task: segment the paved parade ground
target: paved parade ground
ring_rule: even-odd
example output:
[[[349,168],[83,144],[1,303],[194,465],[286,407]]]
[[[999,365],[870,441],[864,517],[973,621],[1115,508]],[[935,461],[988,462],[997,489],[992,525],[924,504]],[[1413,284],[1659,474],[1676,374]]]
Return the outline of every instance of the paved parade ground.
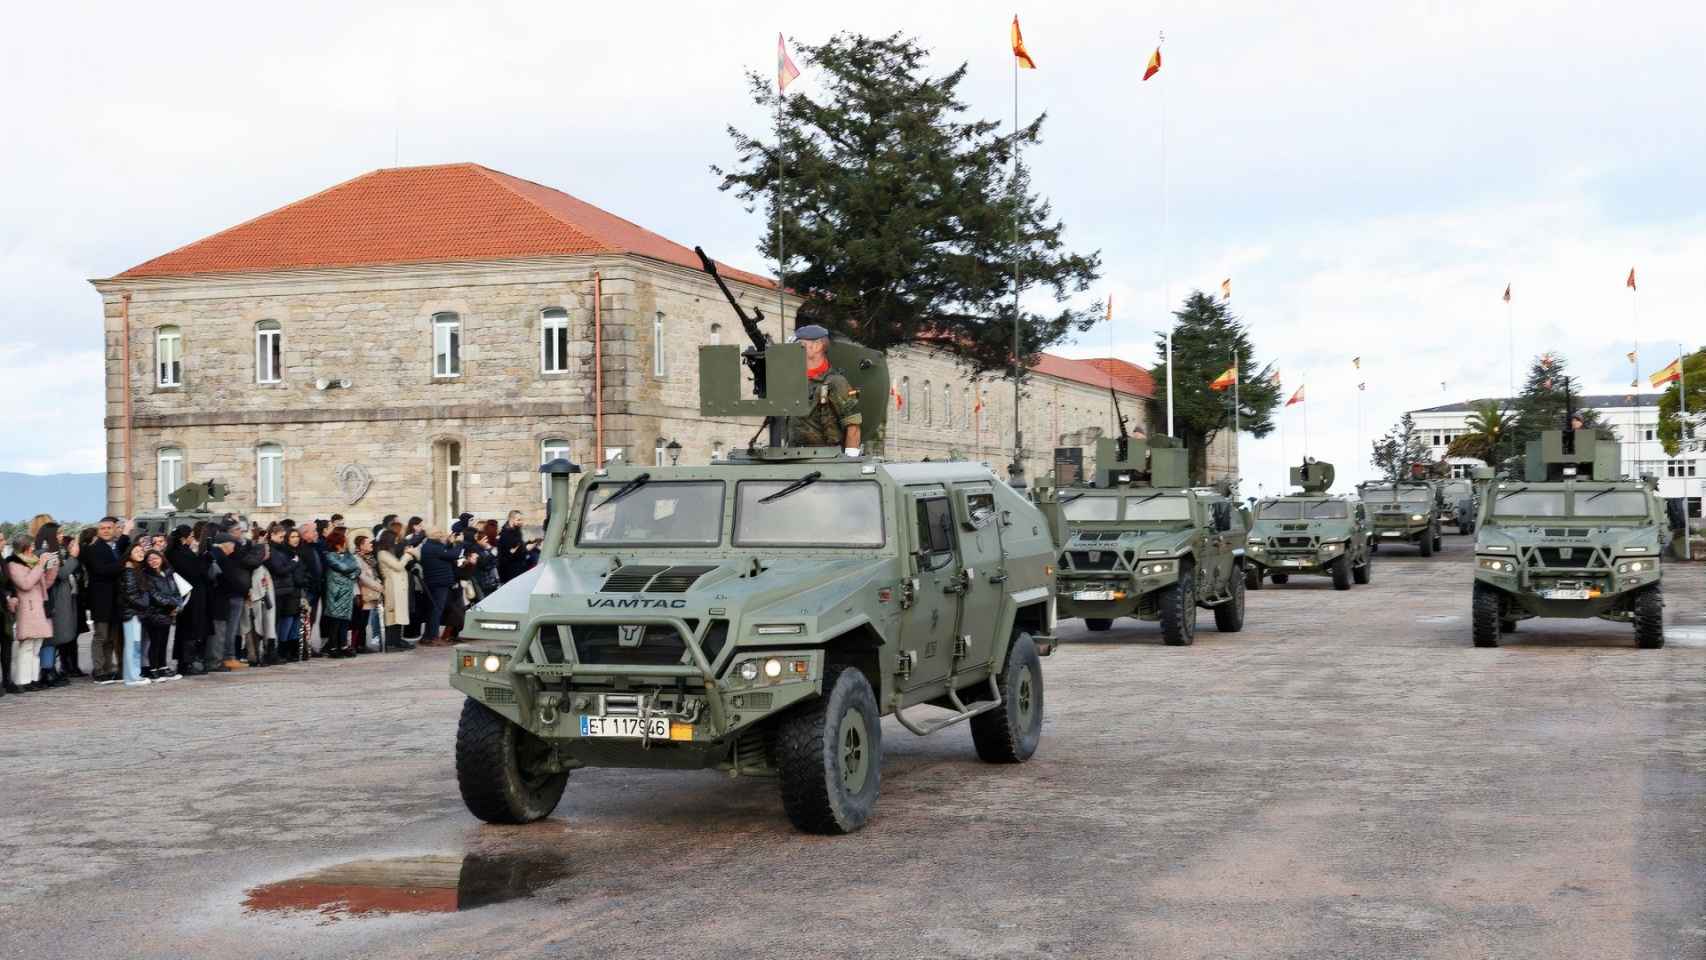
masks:
[[[1016,768],[980,764],[964,726],[923,741],[886,722],[882,798],[871,826],[850,838],[803,837],[789,827],[773,784],[708,773],[596,770],[574,774],[556,818],[523,829],[482,826],[464,811],[455,786],[451,746],[461,698],[446,686],[443,650],[186,679],[139,691],[88,685],[0,700],[0,957],[63,957],[989,957],[1706,958],[1706,568],[1673,564],[1667,577],[1667,648],[1637,651],[1626,625],[1529,620],[1496,651],[1470,648],[1468,540],[1449,536],[1446,554],[1428,561],[1397,549],[1378,554],[1373,585],[1338,594],[1321,578],[1252,593],[1245,632],[1221,636],[1206,616],[1195,647],[1164,648],[1154,626],[1125,623],[1093,639],[1075,622],[1064,625],[1062,649],[1045,661],[1046,727],[1036,759]]]

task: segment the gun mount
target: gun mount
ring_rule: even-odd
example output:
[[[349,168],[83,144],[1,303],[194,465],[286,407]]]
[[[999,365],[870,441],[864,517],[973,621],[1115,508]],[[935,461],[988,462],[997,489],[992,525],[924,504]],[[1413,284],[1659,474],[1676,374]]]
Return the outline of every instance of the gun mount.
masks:
[[[1175,438],[1161,437],[1132,439],[1123,436],[1119,438],[1098,438],[1096,449],[1096,467],[1094,487],[1137,486],[1161,488],[1189,488],[1189,453]]]
[[[227,486],[218,480],[209,480],[204,482],[192,482],[184,484],[167,496],[175,511],[182,513],[202,512],[208,504],[223,501],[229,493]]]
[[[1330,463],[1306,457],[1300,466],[1291,467],[1289,473],[1290,484],[1301,487],[1306,494],[1325,494],[1335,480],[1335,467]]]
[[[1539,439],[1529,441],[1526,449],[1525,480],[1529,482],[1554,482],[1569,479],[1590,479],[1598,481],[1611,481],[1621,479],[1620,444],[1609,430],[1594,428],[1577,430],[1544,430]]]

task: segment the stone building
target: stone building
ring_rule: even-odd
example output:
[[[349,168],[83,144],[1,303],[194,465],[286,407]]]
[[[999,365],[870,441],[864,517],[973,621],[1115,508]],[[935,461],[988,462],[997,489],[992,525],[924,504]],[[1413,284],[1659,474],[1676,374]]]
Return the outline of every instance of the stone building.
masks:
[[[221,479],[232,490],[225,507],[262,519],[343,514],[363,523],[389,512],[420,514],[441,527],[463,510],[491,516],[519,506],[537,515],[543,492],[536,465],[557,455],[594,465],[601,454],[665,463],[673,441],[681,462],[702,462],[746,443],[757,423],[708,420],[697,412],[697,347],[744,337],[738,323],[690,249],[553,189],[472,164],[377,170],[99,281],[107,344],[108,507],[125,515],[163,505],[165,495],[185,480]],[[900,409],[890,409],[889,457],[962,456],[1004,465],[1012,458],[1012,383],[971,377],[944,354],[908,348],[890,358]],[[1112,426],[1110,384],[1134,427],[1143,427],[1148,373],[1122,361],[1044,357],[1027,381],[1021,408],[1030,477],[1048,471],[1054,445],[1086,443]],[[775,335],[792,329],[793,300],[778,320],[776,286],[764,277],[727,267],[721,270],[745,305],[761,307]]]

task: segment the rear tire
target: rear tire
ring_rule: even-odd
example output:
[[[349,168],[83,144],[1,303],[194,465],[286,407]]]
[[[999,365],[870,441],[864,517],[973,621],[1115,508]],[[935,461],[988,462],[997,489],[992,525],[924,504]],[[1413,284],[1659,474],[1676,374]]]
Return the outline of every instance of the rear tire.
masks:
[[[1473,586],[1472,607],[1472,634],[1474,647],[1497,647],[1499,643],[1500,626],[1503,603],[1503,598],[1497,590],[1477,581]]]
[[[822,695],[781,720],[775,733],[775,757],[779,772],[782,799],[787,816],[799,831],[819,834],[845,834],[861,829],[873,814],[880,787],[882,753],[880,716],[872,689],[861,670],[847,665],[830,665],[825,672]]]
[[[1163,592],[1159,600],[1160,620],[1165,645],[1175,646],[1194,644],[1198,611],[1195,584],[1195,572],[1193,568],[1186,566],[1181,569],[1178,580]]]
[[[1247,590],[1259,590],[1263,588],[1264,575],[1260,566],[1256,564],[1250,564],[1245,567],[1245,582]]]
[[[1371,582],[1372,574],[1372,556],[1365,556],[1362,564],[1353,567],[1352,572],[1354,582],[1359,585],[1366,585]]]
[[[1279,573],[1275,573],[1271,575],[1272,582],[1277,585],[1283,585],[1289,582],[1289,574]]]
[[[1333,561],[1331,567],[1331,576],[1334,590],[1350,590],[1352,586],[1352,579],[1349,556],[1341,556]]]
[[[1517,629],[1518,621],[1514,619],[1502,619],[1500,622],[1500,632],[1503,634],[1514,633]]]
[[[1438,545],[1430,533],[1426,533],[1419,543],[1420,553],[1422,557],[1432,557]]]
[[[1241,631],[1244,623],[1246,604],[1246,585],[1242,578],[1234,578],[1233,597],[1213,608],[1217,630],[1222,633],[1233,633]]]
[[[1633,606],[1635,635],[1638,647],[1642,649],[1655,649],[1662,648],[1664,644],[1663,621],[1663,610],[1664,606],[1662,585],[1655,584],[1644,589],[1636,595]]]
[[[1113,622],[1112,618],[1085,618],[1084,621],[1087,629],[1092,632],[1104,632],[1110,629]]]
[[[1436,536],[1432,540],[1434,552],[1437,552],[1443,549],[1443,536]]]
[[[473,699],[465,699],[457,731],[455,758],[458,786],[469,813],[488,823],[512,825],[531,823],[549,816],[560,802],[569,774],[564,772],[554,774],[535,772],[550,748],[544,741]]]
[[[1022,763],[1033,755],[1039,742],[1043,715],[1043,685],[1040,660],[1031,637],[1021,632],[1014,639],[999,681],[1003,704],[1001,708],[980,714],[970,720],[971,733],[979,759],[989,763]]]

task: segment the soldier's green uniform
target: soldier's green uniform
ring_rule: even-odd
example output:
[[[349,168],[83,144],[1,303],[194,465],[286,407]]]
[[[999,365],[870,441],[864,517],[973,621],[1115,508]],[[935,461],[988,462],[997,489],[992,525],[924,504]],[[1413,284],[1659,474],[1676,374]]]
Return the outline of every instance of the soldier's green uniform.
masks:
[[[830,367],[818,377],[807,377],[813,405],[811,412],[806,416],[790,418],[788,443],[797,446],[844,447],[845,427],[862,424],[858,393],[852,389],[846,377],[837,369]]]

